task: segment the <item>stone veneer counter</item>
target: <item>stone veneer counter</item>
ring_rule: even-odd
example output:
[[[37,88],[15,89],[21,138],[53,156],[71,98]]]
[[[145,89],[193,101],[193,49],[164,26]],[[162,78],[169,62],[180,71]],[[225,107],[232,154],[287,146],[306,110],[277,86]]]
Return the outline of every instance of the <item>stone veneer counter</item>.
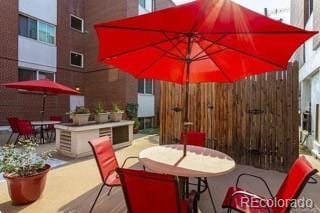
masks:
[[[87,142],[93,139],[106,136],[110,137],[113,144],[114,149],[116,149],[131,145],[133,138],[133,121],[126,121],[125,120],[118,122],[111,122],[103,123],[99,124],[91,121],[88,125],[76,126],[72,124],[68,123],[64,124],[59,124],[55,125],[56,133],[56,147],[59,153],[65,156],[73,158],[78,158],[91,155],[93,154],[90,146]]]

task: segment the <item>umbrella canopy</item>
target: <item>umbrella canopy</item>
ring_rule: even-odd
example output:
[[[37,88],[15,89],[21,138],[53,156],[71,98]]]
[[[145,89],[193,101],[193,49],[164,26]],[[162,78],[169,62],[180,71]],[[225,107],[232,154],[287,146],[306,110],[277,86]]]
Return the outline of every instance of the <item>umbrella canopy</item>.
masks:
[[[286,70],[289,58],[299,46],[316,33],[303,30],[268,18],[243,7],[229,0],[199,0],[187,4],[143,15],[110,22],[96,24],[95,28],[99,39],[99,60],[116,67],[138,78],[154,79],[173,82],[186,85],[186,92],[184,116],[185,120],[185,131],[187,130],[188,100],[189,83],[210,82],[233,82],[248,76],[273,71]],[[184,145],[184,155],[186,155],[186,139]]]
[[[188,82],[231,82],[236,81],[249,75],[253,75],[269,71],[276,71],[286,69],[290,57],[299,46],[316,33],[307,31],[273,20],[254,12],[228,0],[199,0],[187,4],[143,15],[105,23],[96,24],[95,27],[100,43],[99,60],[119,68],[133,75],[137,78],[149,78],[174,82],[182,84]]]
[[[79,92],[73,89],[63,85],[50,80],[33,80],[31,81],[25,81],[9,83],[1,84],[1,85],[6,87],[8,88],[21,89],[35,92],[39,92],[43,95],[43,99],[41,115],[41,119],[43,122],[44,118],[45,106],[46,99],[46,95],[51,95],[66,94],[75,95],[79,94]]]
[[[9,83],[1,84],[4,86],[8,88],[20,89],[39,92],[47,94],[79,94],[79,92],[73,89],[63,85],[50,80],[34,80],[30,81],[25,81]]]

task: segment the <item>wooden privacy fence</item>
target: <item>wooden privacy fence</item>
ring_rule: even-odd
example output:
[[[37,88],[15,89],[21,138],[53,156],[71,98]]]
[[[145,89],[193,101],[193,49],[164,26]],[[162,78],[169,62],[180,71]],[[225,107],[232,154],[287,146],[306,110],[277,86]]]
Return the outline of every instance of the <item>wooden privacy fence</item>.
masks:
[[[193,122],[191,130],[206,132],[207,136],[207,146],[218,150],[228,154],[235,159],[236,163],[243,164],[252,165],[260,168],[286,171],[298,156],[299,149],[298,136],[298,63],[289,63],[288,71],[283,71],[268,73],[250,77],[232,84],[221,84],[209,83],[191,84],[189,92],[189,121]],[[160,124],[160,144],[178,143],[182,129],[185,92],[184,87],[177,84],[162,82],[161,87]]]

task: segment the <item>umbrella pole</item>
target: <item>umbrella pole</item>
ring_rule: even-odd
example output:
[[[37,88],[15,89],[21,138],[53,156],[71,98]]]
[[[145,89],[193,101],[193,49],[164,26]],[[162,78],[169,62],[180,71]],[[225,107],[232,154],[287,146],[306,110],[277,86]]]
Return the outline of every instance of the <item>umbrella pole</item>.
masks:
[[[184,120],[184,145],[183,156],[185,157],[187,153],[187,138],[188,126],[192,124],[188,121],[188,114],[189,108],[188,104],[189,100],[189,91],[190,73],[190,65],[192,61],[191,57],[190,59],[191,51],[191,44],[193,35],[192,33],[188,35],[188,48],[186,58],[186,77],[185,96],[186,94],[185,101]]]
[[[185,103],[184,120],[184,145],[183,156],[186,156],[187,146],[187,135],[189,122],[188,121],[188,114],[189,108],[188,104],[189,96],[189,80],[186,84],[185,89],[186,90],[185,93]],[[188,76],[189,74],[189,70],[187,70]]]
[[[44,115],[45,109],[46,97],[46,93],[44,93],[43,98],[42,106],[41,117],[41,121],[44,121]]]

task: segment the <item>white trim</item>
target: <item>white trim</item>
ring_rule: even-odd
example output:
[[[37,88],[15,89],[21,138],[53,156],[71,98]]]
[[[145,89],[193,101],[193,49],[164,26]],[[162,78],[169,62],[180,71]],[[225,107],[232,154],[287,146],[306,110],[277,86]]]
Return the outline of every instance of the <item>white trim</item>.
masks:
[[[84,54],[78,52],[72,51],[70,51],[69,57],[70,61],[69,59],[70,65],[71,66],[79,68],[83,68],[84,64]],[[76,65],[71,63],[71,56],[72,52],[74,54],[81,55],[82,60],[81,61],[81,66]]]
[[[84,31],[84,19],[72,14],[70,14],[70,29],[83,33]],[[81,20],[81,30],[79,30],[75,28],[73,28],[71,22],[72,24],[71,17],[73,17],[77,19]]]

